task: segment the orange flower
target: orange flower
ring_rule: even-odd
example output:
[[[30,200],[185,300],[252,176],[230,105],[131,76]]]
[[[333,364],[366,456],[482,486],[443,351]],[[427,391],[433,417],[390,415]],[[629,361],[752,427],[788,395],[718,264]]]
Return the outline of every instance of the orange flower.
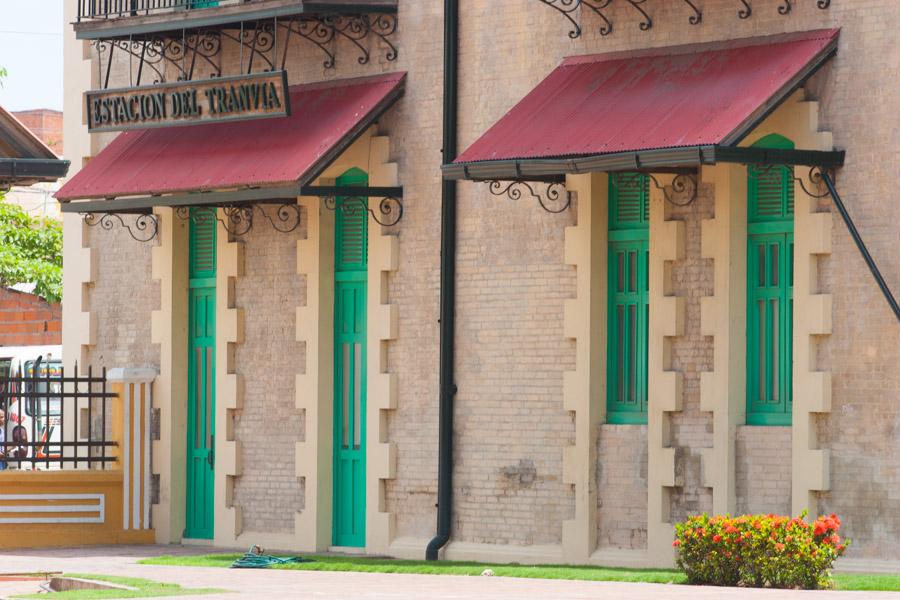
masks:
[[[775,546],[777,551],[778,550],[780,552],[784,550],[785,547],[784,544],[780,543],[776,543]]]
[[[681,541],[677,539],[672,542],[673,547],[677,547],[681,545]]]
[[[717,534],[715,534],[712,538],[715,543],[716,541],[716,543],[720,542],[722,538],[721,535]]]

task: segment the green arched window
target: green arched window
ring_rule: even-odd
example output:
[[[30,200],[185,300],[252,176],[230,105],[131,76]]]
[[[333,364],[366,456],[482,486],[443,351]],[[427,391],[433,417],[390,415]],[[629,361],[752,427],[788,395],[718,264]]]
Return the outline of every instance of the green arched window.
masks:
[[[649,236],[649,178],[645,175],[633,173],[619,174],[611,173],[609,177],[608,317],[607,340],[607,422],[621,424],[641,424],[647,422],[648,290]]]
[[[784,166],[748,166],[748,228],[747,309],[747,423],[759,425],[790,425],[792,405],[792,358],[794,186],[792,169]],[[780,135],[772,134],[761,139],[753,146],[780,149],[793,149],[795,144]]]

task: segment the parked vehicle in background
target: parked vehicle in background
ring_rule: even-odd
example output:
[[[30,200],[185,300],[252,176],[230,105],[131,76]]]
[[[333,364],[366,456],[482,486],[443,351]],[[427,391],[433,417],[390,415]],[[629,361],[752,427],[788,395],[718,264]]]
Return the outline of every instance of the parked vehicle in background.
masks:
[[[60,346],[0,347],[0,407],[6,414],[7,463],[9,467],[25,469],[42,468],[40,464],[20,462],[16,459],[34,458],[51,460],[47,468],[60,468],[51,462],[61,455],[61,410],[60,399],[52,395],[59,392],[62,367]]]

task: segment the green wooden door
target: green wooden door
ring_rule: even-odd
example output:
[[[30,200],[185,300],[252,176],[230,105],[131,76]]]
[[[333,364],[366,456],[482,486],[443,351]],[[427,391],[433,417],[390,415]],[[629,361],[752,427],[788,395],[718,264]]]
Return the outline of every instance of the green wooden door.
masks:
[[[190,251],[188,381],[187,408],[187,485],[185,538],[213,539],[214,534],[214,491],[215,381],[216,220],[211,216],[190,224]]]
[[[609,198],[608,295],[607,320],[607,422],[615,424],[642,424],[647,422],[648,374],[647,364],[648,352],[649,286],[649,177],[637,174],[614,174],[610,175]]]
[[[338,199],[335,230],[334,383],[334,502],[333,543],[337,546],[365,547],[366,382],[367,215],[359,199]],[[337,180],[337,185],[367,185],[367,176],[362,171],[352,170]]]

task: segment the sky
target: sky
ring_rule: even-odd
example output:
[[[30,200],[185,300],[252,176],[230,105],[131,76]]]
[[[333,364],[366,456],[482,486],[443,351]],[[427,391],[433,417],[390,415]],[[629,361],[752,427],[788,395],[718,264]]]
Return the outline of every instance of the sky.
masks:
[[[43,108],[63,110],[63,31],[64,25],[63,2],[72,0],[0,0],[0,67],[5,68],[8,73],[0,89],[0,105],[9,111]]]

